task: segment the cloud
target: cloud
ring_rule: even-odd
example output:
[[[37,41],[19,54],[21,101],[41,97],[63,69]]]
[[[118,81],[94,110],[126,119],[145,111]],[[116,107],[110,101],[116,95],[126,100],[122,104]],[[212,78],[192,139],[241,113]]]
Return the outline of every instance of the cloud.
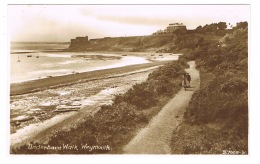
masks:
[[[170,18],[155,18],[139,17],[127,16],[123,17],[117,16],[98,16],[97,19],[108,21],[112,21],[113,22],[129,24],[138,25],[142,25],[155,26],[162,25],[162,24],[166,25],[173,20],[169,19]]]
[[[78,36],[83,36],[88,35],[91,37],[100,37],[105,36],[103,32],[80,22],[67,22],[61,21],[55,18],[49,18],[41,16],[38,16],[37,19],[34,19],[28,22],[16,31],[15,35],[12,35],[11,38],[12,41],[37,41],[46,42],[50,41],[59,42],[66,42],[71,41],[69,40]]]
[[[249,20],[250,6],[242,5],[159,5],[10,5],[8,8],[8,27],[10,39],[13,41],[35,41],[66,41],[77,36],[89,36],[89,38],[95,38],[109,36],[149,35],[158,30],[166,28],[168,24],[176,22],[183,23],[187,26],[188,29],[193,29],[200,25],[215,23],[221,21],[233,23]]]

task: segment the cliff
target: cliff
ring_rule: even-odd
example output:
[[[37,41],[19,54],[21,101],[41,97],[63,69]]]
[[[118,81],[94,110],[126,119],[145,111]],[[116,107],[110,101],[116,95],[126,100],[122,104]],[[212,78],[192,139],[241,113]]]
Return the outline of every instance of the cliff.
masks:
[[[220,36],[213,34],[207,33],[209,34],[201,34],[194,31],[187,31],[184,33],[161,35],[138,36],[124,37],[109,37],[93,39],[88,40],[88,37],[78,37],[75,39],[71,39],[71,43],[68,49],[70,51],[118,51],[139,52],[175,52],[180,50],[177,45],[180,40],[186,40],[186,38],[206,38],[206,40],[219,40]]]
[[[84,37],[76,37],[78,38],[72,40],[70,46],[68,50],[73,51],[157,51],[159,50],[164,51],[168,50],[172,47],[174,46],[174,39],[177,37],[174,35],[153,35],[149,36],[143,36],[121,37],[108,37],[96,39],[84,40]]]

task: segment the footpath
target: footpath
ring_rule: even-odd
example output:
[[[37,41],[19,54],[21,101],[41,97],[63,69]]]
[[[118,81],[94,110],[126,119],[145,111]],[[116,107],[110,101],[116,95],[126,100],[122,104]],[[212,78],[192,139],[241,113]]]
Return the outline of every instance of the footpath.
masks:
[[[135,137],[124,147],[123,152],[125,154],[171,154],[171,150],[170,145],[172,132],[178,125],[182,121],[185,110],[189,103],[194,92],[198,89],[200,84],[199,71],[195,69],[195,61],[191,61],[187,63],[189,64],[190,68],[185,70],[187,72],[191,75],[191,88],[187,88],[186,91],[183,89],[170,100],[162,109],[150,122],[145,128],[141,129]]]

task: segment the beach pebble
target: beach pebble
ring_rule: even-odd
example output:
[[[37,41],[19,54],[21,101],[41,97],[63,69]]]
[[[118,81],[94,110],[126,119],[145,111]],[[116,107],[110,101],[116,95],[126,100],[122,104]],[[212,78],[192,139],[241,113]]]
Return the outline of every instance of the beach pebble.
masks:
[[[16,107],[16,105],[14,104],[10,104],[10,107],[11,109]]]
[[[43,109],[38,108],[34,108],[30,110],[33,111],[39,111]]]
[[[68,106],[64,105],[60,105],[55,108],[59,110],[62,109],[78,109],[82,106]]]
[[[35,112],[31,111],[28,111],[25,113],[29,114],[33,114]]]
[[[76,102],[72,102],[71,105],[74,106],[81,106],[81,103],[78,101],[74,101]]]
[[[44,101],[39,103],[39,106],[46,106],[44,107],[48,106],[57,105],[59,104],[59,101],[56,100],[52,100],[50,101]]]
[[[62,100],[61,99],[60,104],[66,104],[70,102],[67,100]]]
[[[22,115],[23,116],[19,116],[11,120],[12,121],[16,121],[23,122],[28,121],[32,119],[33,119],[33,117]]]
[[[12,121],[12,125],[17,126],[18,126],[22,123],[18,121],[14,121],[13,123]]]
[[[83,98],[79,97],[73,97],[69,100],[75,101],[79,101]]]

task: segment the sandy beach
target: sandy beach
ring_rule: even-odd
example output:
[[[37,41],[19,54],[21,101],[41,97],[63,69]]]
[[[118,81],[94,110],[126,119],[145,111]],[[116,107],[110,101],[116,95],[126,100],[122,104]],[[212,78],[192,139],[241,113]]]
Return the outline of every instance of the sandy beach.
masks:
[[[135,84],[145,81],[149,74],[155,69],[170,61],[160,61],[146,64],[141,64],[117,68],[74,74],[57,77],[53,77],[20,83],[11,85],[11,125],[11,133],[10,140],[13,147],[31,141],[37,141],[44,142],[56,131],[66,128],[71,128],[71,126],[83,120],[87,115],[94,114],[103,104],[111,104],[114,96],[117,94],[123,93],[130,89]]]
[[[35,80],[24,82],[11,84],[10,89],[10,94],[11,96],[34,92],[37,91],[43,90],[45,89],[58,87],[66,85],[70,85],[74,83],[77,83],[89,81],[103,78],[107,78],[112,75],[117,74],[121,74],[126,72],[135,71],[141,69],[147,68],[164,64],[170,61],[161,61],[159,62],[158,62],[143,64],[134,65],[122,67],[100,70],[88,72],[71,74],[62,76],[49,77],[42,79]]]

